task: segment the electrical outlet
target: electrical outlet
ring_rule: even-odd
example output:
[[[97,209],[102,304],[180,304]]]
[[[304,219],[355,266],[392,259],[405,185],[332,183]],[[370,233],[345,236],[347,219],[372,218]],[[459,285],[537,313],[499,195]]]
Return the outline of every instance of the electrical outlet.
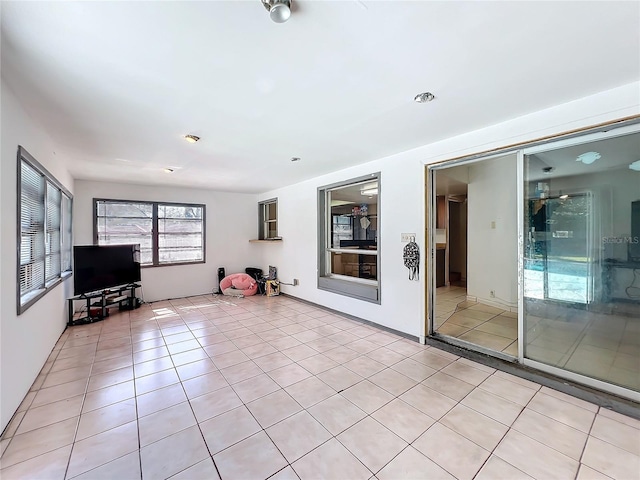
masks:
[[[413,238],[415,241],[416,234],[414,233],[401,233],[401,242],[410,242]]]
[[[298,286],[299,284],[299,279],[293,279],[293,286]]]
[[[495,298],[495,290],[492,290],[488,293],[490,293],[490,297],[493,298]]]

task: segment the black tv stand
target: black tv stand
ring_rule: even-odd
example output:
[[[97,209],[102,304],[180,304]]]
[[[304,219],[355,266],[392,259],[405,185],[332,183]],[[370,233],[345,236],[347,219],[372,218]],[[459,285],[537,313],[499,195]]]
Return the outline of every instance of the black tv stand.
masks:
[[[68,299],[68,326],[92,323],[103,319],[109,315],[109,307],[117,305],[120,310],[133,309],[139,307],[136,295],[136,289],[141,288],[140,284],[131,284],[106,290],[77,295]],[[85,315],[74,319],[74,301],[85,301]]]

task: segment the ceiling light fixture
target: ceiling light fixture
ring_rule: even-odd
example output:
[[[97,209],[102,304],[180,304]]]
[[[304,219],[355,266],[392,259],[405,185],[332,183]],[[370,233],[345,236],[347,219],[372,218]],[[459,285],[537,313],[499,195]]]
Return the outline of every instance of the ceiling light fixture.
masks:
[[[291,0],[261,0],[263,5],[269,12],[270,17],[274,23],[283,23],[287,21],[290,17],[291,13]]]
[[[334,207],[338,206],[349,205],[354,204],[354,202],[342,200],[331,200],[331,206]]]
[[[425,103],[430,102],[435,99],[435,95],[433,93],[429,92],[425,92],[419,94],[414,97],[414,101],[418,103]]]
[[[629,169],[636,171],[640,171],[640,160],[637,160],[629,165]]]
[[[184,137],[183,137],[187,142],[191,143],[195,143],[199,141],[200,139],[200,137],[194,135],[188,134],[189,135],[184,135]]]
[[[551,175],[554,170],[554,168],[552,167],[544,167],[542,170],[543,173],[547,175]]]
[[[370,196],[379,194],[378,193],[378,189],[376,188],[372,188],[368,189],[364,189],[360,191],[360,194],[366,196]]]
[[[586,165],[589,165],[593,163],[597,160],[601,158],[601,154],[597,152],[591,151],[592,152],[587,152],[580,155],[576,158],[576,161],[581,162]]]

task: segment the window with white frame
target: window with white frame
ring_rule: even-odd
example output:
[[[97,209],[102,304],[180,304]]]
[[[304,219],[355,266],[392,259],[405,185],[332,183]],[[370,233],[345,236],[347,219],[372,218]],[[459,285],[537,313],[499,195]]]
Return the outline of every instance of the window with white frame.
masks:
[[[17,313],[22,313],[52,288],[71,273],[72,236],[72,195],[43,167],[21,146],[18,146],[18,232],[19,246],[18,250],[17,293]]]
[[[319,271],[318,288],[376,303],[380,303],[379,258],[379,206],[380,174],[373,174],[318,189],[319,217]]]
[[[259,203],[259,239],[264,240],[274,239],[278,238],[277,213],[277,198],[268,200]]]
[[[141,266],[162,266],[193,263],[203,263],[205,259],[205,205],[191,204],[101,199],[94,199],[94,237],[96,245],[140,244]]]

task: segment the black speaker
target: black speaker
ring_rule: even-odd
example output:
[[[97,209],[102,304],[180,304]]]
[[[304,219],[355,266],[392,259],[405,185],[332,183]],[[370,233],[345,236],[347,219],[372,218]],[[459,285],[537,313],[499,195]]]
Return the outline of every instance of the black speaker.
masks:
[[[222,289],[221,291],[220,284],[221,282],[224,278],[226,276],[224,267],[220,267],[219,269],[218,267],[218,293],[221,294],[222,294]]]
[[[631,238],[628,245],[628,256],[629,261],[640,262],[640,200],[636,201],[633,201],[631,205]]]

